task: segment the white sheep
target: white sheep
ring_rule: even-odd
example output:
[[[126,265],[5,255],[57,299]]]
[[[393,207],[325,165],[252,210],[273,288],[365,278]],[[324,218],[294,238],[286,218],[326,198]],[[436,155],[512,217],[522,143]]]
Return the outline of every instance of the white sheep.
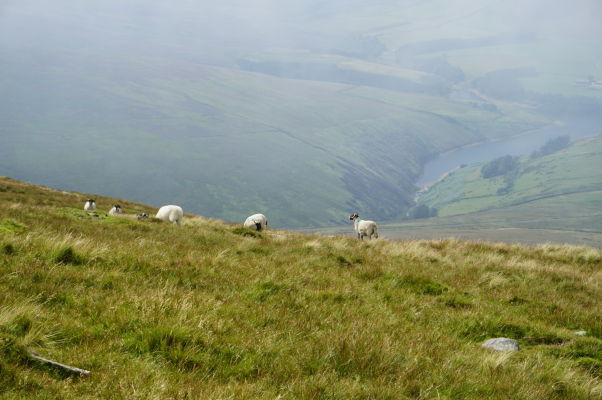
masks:
[[[370,240],[374,234],[374,238],[378,238],[377,227],[376,223],[373,221],[368,221],[370,220],[365,221],[360,219],[358,213],[353,213],[355,214],[350,215],[349,219],[354,221],[354,227],[358,237],[361,241],[366,235]]]
[[[96,210],[96,204],[94,199],[88,199],[85,204],[84,206],[84,210],[89,211]]]
[[[265,215],[261,214],[257,213],[259,214],[254,214],[250,216],[245,220],[244,225],[245,228],[261,231],[263,229],[268,226],[268,221]]]
[[[174,205],[165,205],[160,208],[157,213],[155,217],[156,218],[166,221],[179,226],[181,224],[183,217],[183,210],[181,207]]]
[[[113,216],[118,214],[122,214],[123,211],[122,210],[120,205],[119,204],[115,204],[111,210],[110,210],[108,214]]]

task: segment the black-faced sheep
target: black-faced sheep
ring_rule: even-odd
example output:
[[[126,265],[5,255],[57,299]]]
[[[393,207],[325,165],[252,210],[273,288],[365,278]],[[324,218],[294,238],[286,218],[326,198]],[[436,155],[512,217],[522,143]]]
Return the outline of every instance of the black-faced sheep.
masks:
[[[367,235],[370,240],[374,234],[374,238],[378,238],[377,227],[376,222],[367,220],[365,221],[360,219],[358,213],[353,213],[355,214],[350,215],[349,219],[354,221],[354,227],[358,237],[358,239],[363,240]]]
[[[96,210],[96,204],[94,199],[88,199],[85,204],[84,206],[84,210],[89,211]]]
[[[111,210],[110,210],[108,214],[113,216],[118,214],[122,214],[123,211],[122,210],[120,205],[119,204],[115,204]]]
[[[141,213],[136,216],[137,220],[143,220],[148,218],[150,216],[146,213]]]
[[[265,215],[261,214],[257,213],[259,214],[254,214],[250,216],[245,220],[244,225],[245,228],[261,231],[263,229],[268,226],[268,221]]]

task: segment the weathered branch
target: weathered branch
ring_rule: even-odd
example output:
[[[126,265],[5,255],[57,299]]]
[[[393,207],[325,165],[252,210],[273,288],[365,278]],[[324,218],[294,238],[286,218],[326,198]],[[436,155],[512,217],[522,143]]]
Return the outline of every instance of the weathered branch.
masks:
[[[31,358],[35,360],[61,369],[68,373],[82,376],[86,376],[90,375],[90,371],[70,366],[46,359],[38,355],[36,352],[29,350],[28,354]]]

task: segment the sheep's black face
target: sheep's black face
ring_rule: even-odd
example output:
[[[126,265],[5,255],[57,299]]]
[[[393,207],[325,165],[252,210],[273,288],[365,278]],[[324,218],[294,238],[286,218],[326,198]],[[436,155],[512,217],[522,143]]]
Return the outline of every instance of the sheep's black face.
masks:
[[[351,214],[349,218],[349,219],[353,221],[354,220],[360,216],[356,213],[353,214]]]

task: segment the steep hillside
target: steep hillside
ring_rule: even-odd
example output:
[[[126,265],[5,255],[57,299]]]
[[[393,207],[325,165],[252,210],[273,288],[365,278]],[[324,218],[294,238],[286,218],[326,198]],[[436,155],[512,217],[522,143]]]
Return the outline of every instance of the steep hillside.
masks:
[[[271,230],[257,234],[234,225],[189,215],[183,227],[125,217],[106,217],[102,211],[118,201],[128,214],[152,210],[148,206],[97,196],[99,211],[95,216],[80,210],[87,195],[39,187],[0,177],[0,297],[0,396],[7,399],[75,398],[155,398],[412,399],[419,398],[506,399],[602,399],[602,322],[599,311],[601,306],[602,252],[593,248],[549,245],[532,248],[456,241],[360,242],[347,237],[324,237]],[[26,352],[34,351],[43,357],[92,371],[89,377],[68,377],[64,372],[32,360]],[[499,353],[479,347],[485,339],[502,336],[518,339],[522,349],[515,353]]]
[[[437,153],[470,143],[517,134],[550,123],[537,112],[540,98],[530,96],[530,92],[599,97],[597,92],[573,83],[595,73],[599,57],[596,35],[564,28],[562,42],[551,26],[566,26],[563,14],[548,10],[545,25],[515,27],[517,9],[528,15],[539,15],[538,5],[550,9],[544,2],[489,4],[465,0],[424,2],[383,0],[376,3],[293,1],[284,6],[272,0],[251,5],[241,1],[218,4],[185,0],[167,3],[155,0],[85,2],[25,0],[0,5],[0,92],[0,174],[52,186],[129,198],[155,205],[174,202],[191,211],[236,222],[255,210],[269,213],[276,226],[301,227],[339,224],[349,211],[360,211],[386,221],[403,216],[412,202],[413,184],[425,160]],[[573,6],[582,16],[585,2]],[[551,102],[563,109],[565,98]],[[553,90],[537,90],[548,81]],[[516,88],[509,97],[500,88]],[[560,53],[565,61],[551,63]]]
[[[490,111],[446,100],[332,83],[292,80],[198,64],[170,63],[149,59],[134,66],[129,58],[107,60],[91,54],[85,72],[49,63],[46,71],[32,70],[18,53],[5,71],[2,112],[4,126],[0,151],[0,168],[6,175],[56,186],[129,198],[154,204],[177,203],[194,212],[235,221],[256,210],[270,213],[278,226],[308,226],[338,223],[349,210],[364,209],[385,219],[395,218],[410,205],[414,179],[419,174],[421,160],[434,153],[464,144],[540,126],[545,120],[512,107]]]

